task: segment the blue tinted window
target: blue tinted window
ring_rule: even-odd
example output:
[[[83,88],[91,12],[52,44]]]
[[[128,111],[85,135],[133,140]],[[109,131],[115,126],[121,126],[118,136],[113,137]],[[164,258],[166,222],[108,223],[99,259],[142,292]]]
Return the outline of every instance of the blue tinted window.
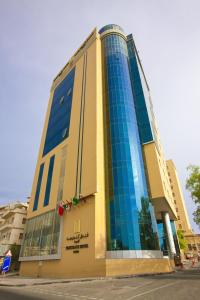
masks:
[[[55,156],[56,155],[52,156],[50,160],[48,174],[46,187],[45,196],[44,202],[44,206],[47,206],[49,203],[49,199],[50,195],[51,187],[52,178],[54,165]]]
[[[173,235],[175,245],[176,251],[176,253],[180,253],[180,249],[177,235],[176,228],[174,222],[175,221],[170,221]]]
[[[129,38],[129,39],[127,43],[128,47],[129,60],[130,70],[130,74],[132,87],[134,99],[134,103],[135,107],[139,132],[141,143],[145,143],[149,142],[153,140],[153,131],[151,127],[150,118],[152,117],[150,112],[148,114],[148,111],[149,99],[145,98],[145,96],[142,85],[141,80],[140,74],[135,52],[134,42],[131,35],[127,37]],[[149,110],[150,111],[150,107]]]
[[[69,131],[71,111],[73,92],[74,79],[75,71],[74,67],[69,73],[56,89],[55,89],[51,108],[49,120],[46,137],[44,147],[43,156],[45,155],[69,136]]]
[[[164,255],[168,255],[169,251],[170,253],[169,247],[167,235],[166,229],[161,219],[157,221],[158,225],[158,231],[160,247],[164,254]],[[170,221],[174,241],[177,254],[178,253],[180,253],[179,243],[178,240],[175,226],[174,221]]]
[[[38,180],[36,190],[34,202],[33,209],[33,211],[37,210],[38,206],[39,197],[40,193],[41,185],[43,174],[44,167],[44,163],[42,164],[41,164],[39,172]]]

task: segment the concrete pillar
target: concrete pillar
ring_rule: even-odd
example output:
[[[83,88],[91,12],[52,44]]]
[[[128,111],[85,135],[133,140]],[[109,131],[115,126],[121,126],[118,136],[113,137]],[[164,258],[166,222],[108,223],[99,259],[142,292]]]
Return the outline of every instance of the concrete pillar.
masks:
[[[176,250],[174,241],[173,236],[172,230],[170,222],[169,213],[167,212],[162,212],[163,223],[164,223],[166,229],[167,237],[168,241],[171,254],[176,254]]]

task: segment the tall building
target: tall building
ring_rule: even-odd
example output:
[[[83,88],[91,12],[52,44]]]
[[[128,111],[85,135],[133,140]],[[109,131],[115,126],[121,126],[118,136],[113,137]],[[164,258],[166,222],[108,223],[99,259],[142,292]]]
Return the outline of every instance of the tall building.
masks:
[[[21,253],[21,274],[27,275],[63,277],[94,276],[107,276],[122,274],[164,272],[171,270],[170,258],[176,253],[176,234],[174,224],[176,214],[165,160],[156,124],[148,86],[132,35],[126,36],[122,28],[114,24],[103,27],[100,31],[94,30],[56,77],[53,81],[40,147],[31,195],[25,236]],[[163,260],[163,254],[169,256]]]
[[[24,229],[26,221],[27,209],[27,203],[17,202],[12,204],[0,206],[0,256],[4,256],[6,252],[10,249],[12,245],[21,245],[23,239]]]

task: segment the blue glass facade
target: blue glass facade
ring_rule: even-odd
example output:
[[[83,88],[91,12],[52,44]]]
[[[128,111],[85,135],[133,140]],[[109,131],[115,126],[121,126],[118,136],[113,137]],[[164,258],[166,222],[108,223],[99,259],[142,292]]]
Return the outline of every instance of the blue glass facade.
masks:
[[[119,25],[113,24],[109,24],[105,26],[99,30],[100,35],[101,34],[106,31],[109,30],[113,30],[122,31],[120,32],[124,33],[124,30]]]
[[[178,254],[180,253],[180,248],[177,235],[176,229],[174,221],[170,220],[172,221],[170,221],[173,235],[175,246],[177,255]]]
[[[135,110],[129,69],[127,45],[125,40],[120,34],[112,33],[103,37],[102,42],[102,49],[105,84],[104,94],[105,96],[105,129],[107,132],[106,149],[107,153],[107,182],[106,186],[107,192],[107,226],[108,240],[107,244],[108,250],[127,250],[158,249],[157,228],[155,225],[155,216],[151,212],[153,209],[149,201],[141,148]],[[99,31],[104,33],[106,27]]]
[[[70,119],[73,93],[73,89],[75,72],[75,68],[73,68],[65,78],[59,85],[55,90],[54,93],[51,109],[45,142],[44,147],[43,156],[45,155],[64,140],[68,137],[69,133]]]
[[[159,241],[160,247],[163,252],[164,255],[168,255],[170,253],[167,235],[166,229],[163,222],[160,220],[158,220],[158,231]],[[173,235],[174,242],[176,250],[177,255],[178,254],[180,253],[180,249],[177,235],[175,226],[174,221],[170,221],[172,231]]]
[[[40,191],[42,180],[44,168],[44,164],[43,162],[40,166],[39,174],[37,184],[35,196],[33,208],[33,211],[37,210],[38,206],[39,197],[40,193]]]
[[[47,206],[49,204],[49,200],[51,188],[51,184],[52,180],[53,172],[54,165],[55,155],[51,157],[50,160],[48,173],[46,186],[45,197],[44,202],[44,206]]]
[[[134,102],[136,113],[139,131],[140,139],[142,144],[145,143],[149,142],[153,140],[153,131],[151,127],[150,118],[150,107],[148,112],[148,108],[149,100],[147,95],[145,100],[144,88],[143,88],[140,74],[139,69],[139,65],[137,61],[137,59],[134,42],[132,38],[132,35],[130,35],[127,42],[129,59],[130,73],[131,81],[132,85],[132,89],[134,97]],[[144,84],[145,86],[145,81]]]
[[[169,251],[168,241],[167,239],[167,235],[164,225],[162,221],[158,221],[158,225],[157,223],[158,228],[158,232],[159,240],[160,248],[164,255],[168,255]]]

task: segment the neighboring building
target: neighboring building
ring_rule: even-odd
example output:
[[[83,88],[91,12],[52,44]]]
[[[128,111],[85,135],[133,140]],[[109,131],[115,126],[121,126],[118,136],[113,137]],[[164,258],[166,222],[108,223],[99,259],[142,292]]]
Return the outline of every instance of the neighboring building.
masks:
[[[53,81],[42,137],[28,212],[25,238],[21,252],[21,275],[27,275],[60,277],[107,276],[137,273],[167,272],[172,270],[170,259],[177,251],[175,226],[176,214],[165,160],[153,112],[149,89],[132,35],[126,36],[123,30],[117,25],[107,25],[99,31],[94,30]],[[169,258],[163,258],[163,253]]]
[[[185,204],[185,202],[182,191],[176,168],[172,160],[168,160],[167,163],[168,174],[172,191],[173,198],[174,200],[174,204],[177,214],[177,221],[175,222],[177,229],[182,230],[184,234],[190,234],[193,232],[192,231],[187,211]]]
[[[172,160],[168,160],[167,163],[168,174],[171,186],[173,196],[174,200],[174,204],[177,214],[177,221],[175,222],[177,230],[182,230],[183,233],[187,244],[187,248],[184,253],[186,253],[190,252],[195,254],[200,253],[200,234],[195,234],[192,230],[189,219],[181,187],[177,172],[174,164]]]
[[[15,244],[16,245],[21,245],[23,239],[24,229],[26,221],[27,211],[27,207],[28,207],[26,203],[17,202],[12,204],[6,205],[0,207],[0,256],[2,256],[10,249],[11,245]]]
[[[200,234],[196,234],[192,233],[190,234],[186,234],[185,237],[187,244],[187,250],[185,251],[185,255],[189,257],[188,255],[191,253],[194,255],[197,255],[197,253],[200,257]]]

